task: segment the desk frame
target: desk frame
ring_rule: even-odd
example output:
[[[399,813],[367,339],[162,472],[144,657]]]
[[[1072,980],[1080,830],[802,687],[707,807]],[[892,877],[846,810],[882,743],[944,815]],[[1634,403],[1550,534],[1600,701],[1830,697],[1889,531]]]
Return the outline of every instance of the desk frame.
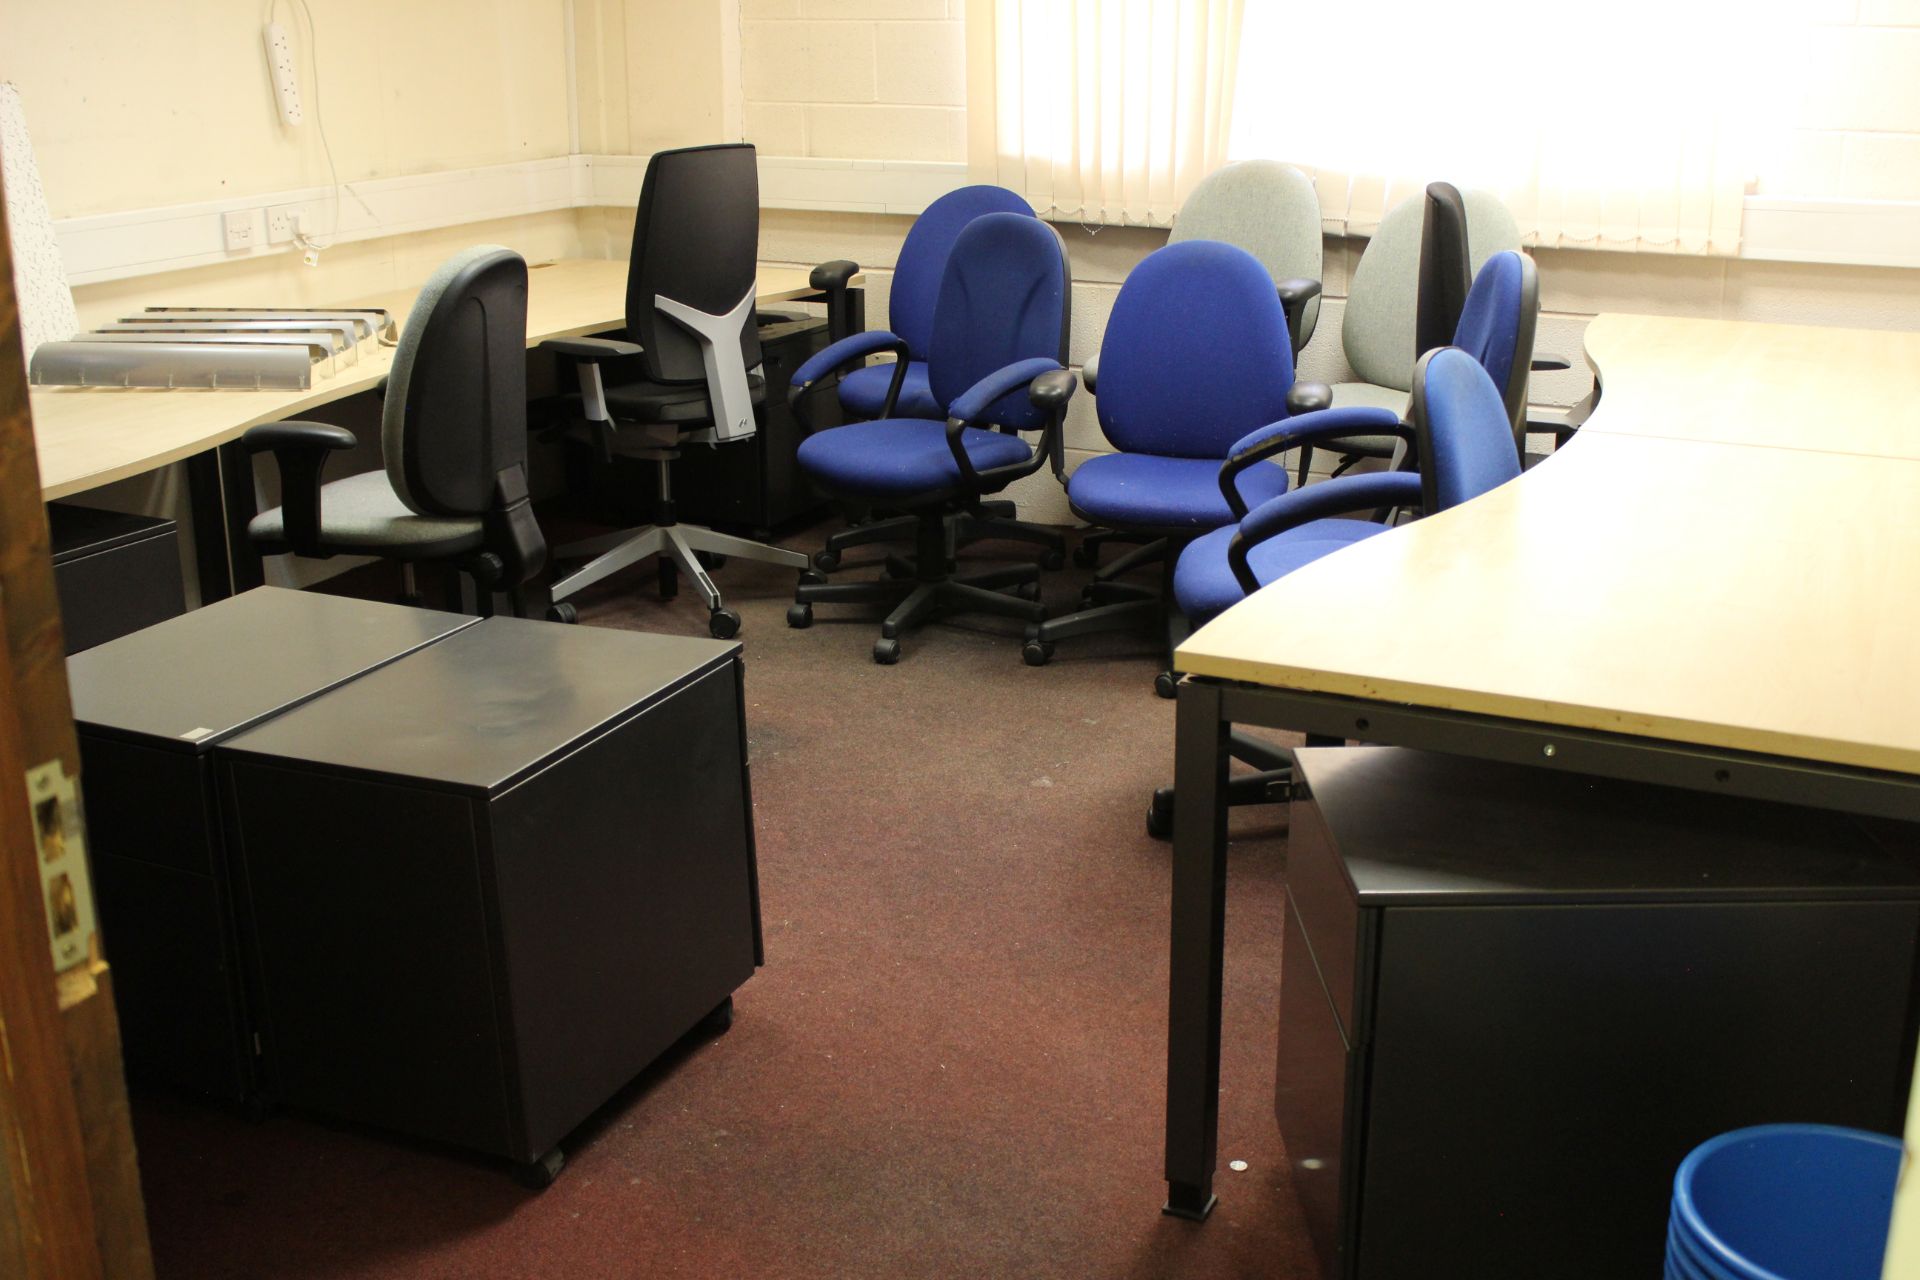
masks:
[[[1202,1221],[1212,1212],[1217,1146],[1227,847],[1228,734],[1238,724],[1420,749],[1570,772],[1920,822],[1920,776],[1408,705],[1187,675],[1178,687],[1176,718],[1176,804],[1174,813],[1166,1136],[1167,1214]]]

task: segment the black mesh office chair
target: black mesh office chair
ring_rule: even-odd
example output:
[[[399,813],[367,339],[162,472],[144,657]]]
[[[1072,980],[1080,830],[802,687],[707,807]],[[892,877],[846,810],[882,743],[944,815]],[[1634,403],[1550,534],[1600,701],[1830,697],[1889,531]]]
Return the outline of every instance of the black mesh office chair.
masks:
[[[261,553],[327,558],[337,555],[372,555],[399,561],[409,570],[420,561],[446,562],[473,581],[477,612],[491,613],[496,593],[504,593],[516,615],[539,617],[547,611],[546,593],[535,582],[545,565],[546,547],[531,508],[526,479],[526,262],[516,253],[496,245],[465,250],[441,266],[422,289],[405,324],[386,385],[382,427],[384,469],[321,484],[327,456],[357,443],[351,431],[329,424],[293,421],[254,426],[242,437],[248,452],[272,451],[278,465],[283,504],[253,518],[247,534]]]
[[[809,561],[801,554],[676,521],[669,466],[685,443],[731,444],[751,438],[765,386],[754,370],[761,362],[754,312],[759,210],[755,150],[749,144],[723,144],[657,152],[649,162],[638,207],[628,278],[625,340],[590,338],[548,340],[543,347],[576,361],[586,428],[603,462],[619,455],[654,462],[658,488],[652,523],[555,550],[556,558],[593,557],[552,584],[557,602],[641,560],[658,556],[661,598],[672,598],[682,571],[696,583],[707,601],[712,635],[731,638],[740,628],[697,555],[742,557],[805,571]],[[601,363],[628,356],[639,377],[605,384]],[[571,619],[571,606],[557,605],[556,615]]]

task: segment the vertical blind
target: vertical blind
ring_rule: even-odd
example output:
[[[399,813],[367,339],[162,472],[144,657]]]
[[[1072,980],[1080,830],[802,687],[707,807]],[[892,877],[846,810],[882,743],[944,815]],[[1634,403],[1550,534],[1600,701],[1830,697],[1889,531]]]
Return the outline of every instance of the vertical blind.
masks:
[[[1754,145],[1795,83],[1793,38],[1806,12],[1790,0],[1615,0],[1599,7],[1562,0],[1475,0],[1451,6],[1413,0],[994,0],[997,180],[1027,195],[1044,214],[1111,224],[1166,225],[1198,179],[1227,160],[1263,156],[1295,164],[1316,179],[1327,231],[1369,234],[1385,210],[1436,178],[1495,192],[1513,209],[1528,244],[1717,255],[1737,252],[1743,196],[1754,167]]]
[[[1181,199],[1205,174],[1226,161],[1242,0],[995,0],[995,136],[999,182],[1028,196],[1043,215],[1120,225],[1169,225]]]

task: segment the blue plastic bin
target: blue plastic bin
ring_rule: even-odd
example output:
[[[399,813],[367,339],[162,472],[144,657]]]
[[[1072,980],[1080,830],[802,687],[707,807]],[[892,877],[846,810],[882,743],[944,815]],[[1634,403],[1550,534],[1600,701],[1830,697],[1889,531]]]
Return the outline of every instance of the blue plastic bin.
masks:
[[[1712,1138],[1689,1154],[1676,1172],[1666,1273],[1675,1280],[1880,1280],[1902,1147],[1897,1138],[1824,1125],[1769,1125],[1738,1130]]]

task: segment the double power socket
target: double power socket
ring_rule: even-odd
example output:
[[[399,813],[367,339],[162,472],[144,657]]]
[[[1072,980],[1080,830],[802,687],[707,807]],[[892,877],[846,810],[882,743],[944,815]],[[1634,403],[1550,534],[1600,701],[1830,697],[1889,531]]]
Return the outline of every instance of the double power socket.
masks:
[[[291,203],[263,208],[232,210],[222,214],[223,247],[230,252],[250,250],[259,246],[290,243],[301,233],[312,233],[318,210],[313,203]]]

